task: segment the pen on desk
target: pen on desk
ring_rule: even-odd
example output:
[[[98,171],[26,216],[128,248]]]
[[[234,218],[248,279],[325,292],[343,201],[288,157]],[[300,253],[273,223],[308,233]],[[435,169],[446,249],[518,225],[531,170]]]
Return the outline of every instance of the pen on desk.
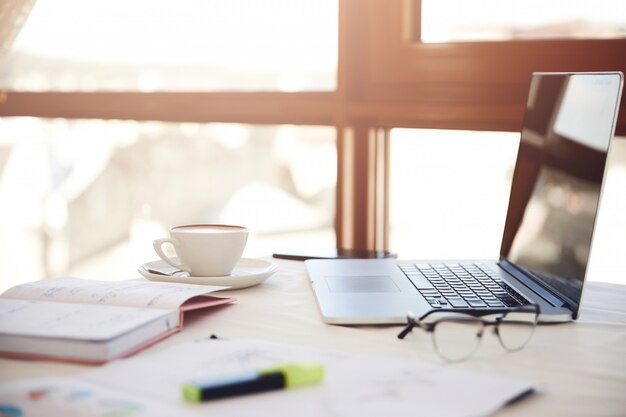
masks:
[[[272,390],[285,389],[320,383],[324,376],[324,368],[322,364],[309,362],[303,363],[288,363],[245,373],[217,378],[199,379],[186,382],[182,388],[183,398],[189,402],[199,402]]]

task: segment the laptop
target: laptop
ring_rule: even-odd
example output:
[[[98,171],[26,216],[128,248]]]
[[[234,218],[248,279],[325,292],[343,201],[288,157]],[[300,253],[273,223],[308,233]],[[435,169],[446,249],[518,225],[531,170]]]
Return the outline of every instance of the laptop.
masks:
[[[499,259],[485,260],[314,259],[305,261],[306,266],[323,320],[334,324],[371,324],[406,323],[407,311],[418,317],[433,309],[452,308],[461,311],[474,310],[496,311],[532,303],[540,305],[542,322],[566,322],[577,318],[585,280],[610,143],[613,138],[623,83],[623,74],[619,72],[590,73],[536,73],[532,75],[513,179]]]

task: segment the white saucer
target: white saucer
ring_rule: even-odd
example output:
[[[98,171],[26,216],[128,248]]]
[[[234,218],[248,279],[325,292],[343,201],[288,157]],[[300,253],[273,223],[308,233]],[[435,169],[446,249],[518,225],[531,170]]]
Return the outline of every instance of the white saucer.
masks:
[[[245,288],[257,285],[271,276],[278,268],[277,264],[269,261],[258,259],[242,258],[229,276],[202,277],[196,276],[191,276],[187,277],[181,276],[163,275],[150,272],[148,269],[165,270],[172,269],[168,264],[161,260],[149,262],[142,265],[138,268],[138,272],[148,280],[155,281],[182,283],[204,285],[229,286],[223,290],[228,290]]]

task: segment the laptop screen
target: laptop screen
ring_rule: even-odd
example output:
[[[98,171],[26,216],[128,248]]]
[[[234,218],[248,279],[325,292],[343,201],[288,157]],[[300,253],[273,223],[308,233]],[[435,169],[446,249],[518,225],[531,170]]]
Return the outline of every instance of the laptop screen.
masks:
[[[577,311],[579,305],[590,253],[592,238],[610,141],[613,136],[622,83],[621,73],[571,74],[537,74],[532,77],[515,170],[501,251],[500,255],[566,301]]]

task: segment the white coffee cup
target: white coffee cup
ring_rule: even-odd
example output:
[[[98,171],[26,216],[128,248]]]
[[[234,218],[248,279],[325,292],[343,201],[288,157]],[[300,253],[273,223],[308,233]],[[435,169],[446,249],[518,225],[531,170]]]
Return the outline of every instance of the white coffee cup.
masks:
[[[227,225],[207,224],[173,226],[169,230],[170,238],[156,239],[153,243],[154,248],[161,259],[170,265],[181,270],[188,272],[193,276],[226,276],[230,274],[240,259],[246,244],[249,231],[246,227]],[[161,247],[166,243],[172,244],[180,262],[165,255]]]

